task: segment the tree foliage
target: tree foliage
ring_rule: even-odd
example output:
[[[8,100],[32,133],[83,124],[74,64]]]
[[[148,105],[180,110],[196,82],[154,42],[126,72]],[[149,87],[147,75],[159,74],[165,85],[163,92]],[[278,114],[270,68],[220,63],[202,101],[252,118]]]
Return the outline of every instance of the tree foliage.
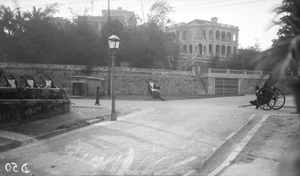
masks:
[[[278,38],[277,39],[273,39],[273,46],[277,44],[282,41],[290,40],[291,39],[295,36],[300,34],[300,1],[298,0],[283,0],[282,4],[274,9],[274,12],[277,13],[278,17],[280,16],[279,20],[275,21],[274,23],[275,25],[279,25],[280,27],[279,31],[277,33]]]
[[[153,23],[157,24],[158,27],[163,30],[165,29],[166,25],[171,24],[172,20],[167,16],[171,13],[174,12],[173,7],[170,6],[168,2],[164,0],[161,0],[156,2],[152,5],[148,14],[148,21],[149,23]]]
[[[31,11],[22,12],[18,9],[12,10],[8,7],[1,6],[0,15],[0,61],[36,63],[69,64],[98,65],[105,66],[109,64],[108,55],[108,37],[113,34],[117,35],[121,40],[120,49],[116,60],[117,66],[122,62],[128,62],[131,67],[154,68],[176,69],[176,62],[179,50],[179,43],[172,34],[167,33],[162,29],[160,21],[166,19],[165,17],[157,17],[145,24],[137,26],[138,15],[131,18],[127,27],[116,19],[111,19],[108,27],[108,23],[103,24],[100,36],[92,29],[87,20],[83,18],[74,22],[68,20],[64,20],[62,25],[58,25],[53,22],[57,6],[54,4],[44,9],[33,7]]]
[[[87,23],[88,22],[76,23],[72,23],[65,19],[61,25],[56,25],[53,21],[53,16],[57,10],[57,4],[52,5],[48,6],[44,9],[33,7],[31,11],[22,12],[20,9],[16,9],[12,10],[8,7],[1,6],[0,13],[0,57],[1,61],[40,63],[71,64],[99,64],[99,49],[100,47],[99,38]]]

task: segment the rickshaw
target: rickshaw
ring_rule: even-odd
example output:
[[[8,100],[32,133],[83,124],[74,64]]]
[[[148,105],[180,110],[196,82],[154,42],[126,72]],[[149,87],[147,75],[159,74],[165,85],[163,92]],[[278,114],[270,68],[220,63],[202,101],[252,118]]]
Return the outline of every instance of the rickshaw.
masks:
[[[265,83],[262,88],[258,88],[260,87],[256,86],[256,100],[252,101],[250,101],[251,104],[256,106],[256,108],[260,107],[261,109],[266,110],[270,110],[272,109],[277,110],[281,109],[284,105],[286,100],[284,93],[278,88],[274,85],[278,82],[278,79],[274,78],[272,74],[271,74],[268,79]]]
[[[151,81],[151,79],[146,79],[147,85],[147,86],[142,92],[142,96],[146,98],[147,97],[157,98],[163,101],[165,101],[165,99],[161,97],[160,92],[160,87],[156,85],[155,81]]]

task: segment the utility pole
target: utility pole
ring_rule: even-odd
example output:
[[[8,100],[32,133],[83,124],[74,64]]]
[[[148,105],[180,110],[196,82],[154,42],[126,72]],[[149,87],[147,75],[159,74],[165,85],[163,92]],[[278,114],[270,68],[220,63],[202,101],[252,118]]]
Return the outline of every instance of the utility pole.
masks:
[[[92,17],[93,15],[93,9],[94,5],[93,4],[93,0],[91,0],[92,12]]]
[[[111,62],[110,49],[108,46],[108,96],[111,96],[111,65],[112,63]],[[108,0],[108,17],[107,21],[108,27],[108,38],[110,35],[110,0]]]

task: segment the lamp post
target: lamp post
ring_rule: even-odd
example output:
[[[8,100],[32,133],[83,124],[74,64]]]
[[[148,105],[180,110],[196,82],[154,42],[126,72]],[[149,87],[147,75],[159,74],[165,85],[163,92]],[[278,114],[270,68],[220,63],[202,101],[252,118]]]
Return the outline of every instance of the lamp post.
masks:
[[[111,108],[110,121],[114,121],[117,120],[117,115],[115,109],[115,92],[114,88],[115,70],[115,60],[117,51],[119,47],[120,39],[115,35],[113,35],[108,38],[109,46],[111,52],[112,66],[111,86]]]
[[[108,51],[108,88],[107,93],[108,91],[108,96],[111,96],[111,64],[110,60],[111,58],[110,51]],[[110,34],[110,0],[108,0],[108,17],[107,21],[108,27],[108,37]]]

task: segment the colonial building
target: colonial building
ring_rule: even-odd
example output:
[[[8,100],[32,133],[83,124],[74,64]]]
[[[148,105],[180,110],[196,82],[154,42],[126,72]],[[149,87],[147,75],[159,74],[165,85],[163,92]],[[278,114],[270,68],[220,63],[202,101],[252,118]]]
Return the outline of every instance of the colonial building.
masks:
[[[181,61],[181,65],[184,66],[193,65],[196,61],[198,65],[200,63],[205,63],[209,62],[212,56],[220,56],[221,60],[224,60],[233,54],[238,52],[238,36],[239,28],[236,26],[225,24],[218,23],[218,18],[214,17],[209,21],[196,19],[188,23],[182,23],[176,24],[168,28],[166,32],[173,32],[179,39],[182,45],[180,55]]]
[[[102,16],[78,16],[78,22],[85,20],[89,23],[94,31],[99,35],[101,34],[101,30],[104,24],[107,22],[108,18],[108,10],[102,10]],[[116,10],[110,10],[110,16],[112,20],[118,19],[124,26],[124,27],[130,24],[131,22],[132,17],[135,15],[133,11],[130,11],[124,10],[120,7]]]

